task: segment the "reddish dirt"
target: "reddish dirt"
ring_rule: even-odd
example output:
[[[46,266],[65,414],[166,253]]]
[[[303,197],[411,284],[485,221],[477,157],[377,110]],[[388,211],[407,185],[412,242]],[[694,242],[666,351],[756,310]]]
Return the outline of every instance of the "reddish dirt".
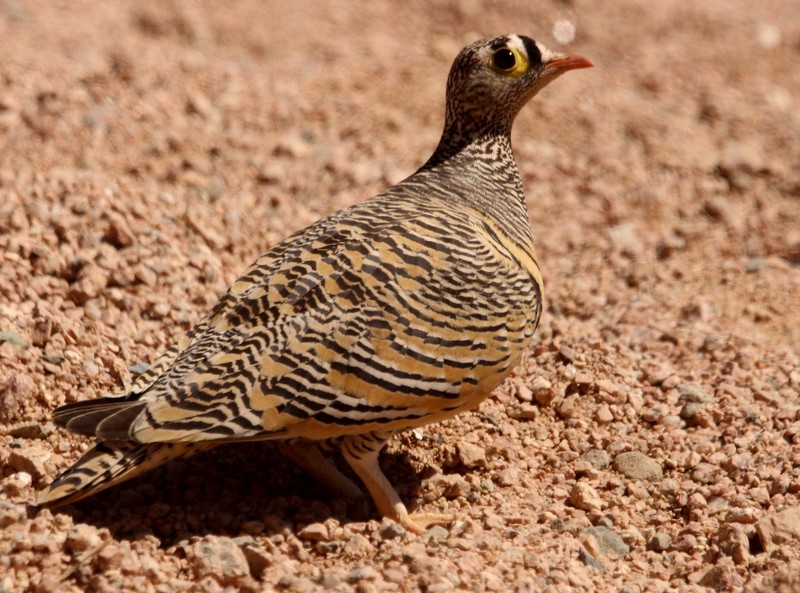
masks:
[[[799,591],[800,579],[800,14],[793,1],[527,2],[164,2],[75,3],[35,1],[0,4],[0,591],[428,591]],[[370,503],[347,505],[330,497],[268,445],[228,446],[161,469],[61,512],[31,508],[36,493],[89,444],[52,426],[51,411],[59,404],[117,392],[209,309],[227,286],[259,253],[321,216],[370,196],[412,172],[433,151],[442,127],[445,78],[453,57],[468,41],[509,32],[528,34],[552,48],[587,55],[598,67],[566,75],[537,97],[520,115],[513,136],[546,285],[546,310],[534,344],[518,372],[475,412],[393,441],[382,464],[410,506],[457,513],[459,521],[416,538],[378,520]],[[559,20],[575,24],[577,36],[565,47],[553,38]]]

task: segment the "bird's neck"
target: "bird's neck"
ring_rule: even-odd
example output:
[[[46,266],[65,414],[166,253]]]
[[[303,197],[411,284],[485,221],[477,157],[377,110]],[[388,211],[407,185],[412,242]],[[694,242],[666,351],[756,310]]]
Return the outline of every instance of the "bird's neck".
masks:
[[[474,117],[464,106],[460,108],[452,107],[448,108],[443,132],[439,144],[426,165],[443,161],[488,144],[500,146],[506,151],[509,158],[513,161],[513,155],[510,138],[512,121],[508,117],[499,115],[491,119]]]
[[[531,242],[531,233],[521,179],[511,145],[510,134],[504,130],[485,133],[465,140],[464,136],[450,136],[446,131],[435,152],[414,177],[421,176],[428,183],[440,184],[447,199],[465,203],[495,219],[521,242]]]

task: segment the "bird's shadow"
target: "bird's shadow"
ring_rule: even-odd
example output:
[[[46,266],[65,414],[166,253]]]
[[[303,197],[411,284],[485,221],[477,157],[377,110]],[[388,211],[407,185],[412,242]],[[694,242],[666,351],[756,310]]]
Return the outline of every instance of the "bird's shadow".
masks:
[[[303,525],[335,518],[342,524],[380,518],[368,494],[353,502],[337,498],[282,455],[274,443],[241,443],[221,446],[188,459],[173,461],[134,479],[72,504],[51,511],[72,516],[74,523],[85,523],[108,529],[116,540],[134,540],[149,535],[157,537],[163,547],[168,548],[192,537],[210,534],[235,537],[246,535],[268,535],[296,530]],[[409,456],[402,452],[382,452],[381,465],[403,499],[412,504],[420,493],[422,476],[415,469]],[[361,486],[360,482],[341,459],[335,459],[339,467]]]

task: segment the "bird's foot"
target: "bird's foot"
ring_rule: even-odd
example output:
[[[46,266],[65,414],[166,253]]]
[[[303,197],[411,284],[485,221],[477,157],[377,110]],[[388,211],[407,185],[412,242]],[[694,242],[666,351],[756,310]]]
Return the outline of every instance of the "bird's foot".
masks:
[[[350,437],[342,443],[342,452],[345,459],[364,484],[371,495],[380,514],[396,522],[413,534],[420,535],[426,531],[433,524],[452,523],[455,519],[455,515],[449,514],[421,513],[409,513],[395,490],[381,470],[378,463],[378,454],[385,441],[378,438],[381,433],[369,433],[365,435],[357,435]]]
[[[421,513],[403,514],[393,519],[408,531],[416,535],[420,535],[427,531],[431,526],[452,523],[456,518],[456,514],[442,513],[433,513],[419,512]]]

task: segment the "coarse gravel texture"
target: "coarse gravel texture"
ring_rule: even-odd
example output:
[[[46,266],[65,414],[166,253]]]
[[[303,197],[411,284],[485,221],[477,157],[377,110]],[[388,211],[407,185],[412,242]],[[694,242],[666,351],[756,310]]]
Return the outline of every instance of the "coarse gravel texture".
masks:
[[[792,0],[592,1],[292,2],[151,0],[105,3],[2,0],[0,4],[0,591],[321,591],[654,591],[800,591],[800,4]],[[376,516],[371,501],[348,505],[332,498],[267,444],[232,445],[165,467],[61,511],[33,509],[36,493],[89,444],[52,426],[51,411],[60,404],[117,392],[207,311],[232,280],[261,252],[321,216],[365,198],[410,174],[432,152],[441,131],[446,73],[459,48],[475,39],[510,32],[529,34],[555,49],[580,52],[598,67],[567,74],[530,103],[519,118],[513,136],[546,285],[546,310],[524,364],[477,411],[393,440],[382,466],[406,502],[428,512],[456,512],[458,520],[417,537]]]

